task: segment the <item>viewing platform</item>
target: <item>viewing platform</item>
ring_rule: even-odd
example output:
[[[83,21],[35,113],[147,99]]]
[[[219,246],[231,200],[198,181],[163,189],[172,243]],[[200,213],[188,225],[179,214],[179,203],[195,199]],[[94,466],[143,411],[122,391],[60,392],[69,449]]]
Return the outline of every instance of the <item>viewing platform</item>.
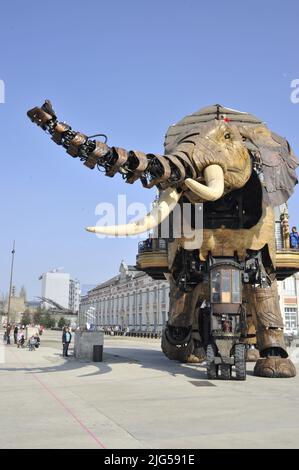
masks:
[[[167,242],[163,239],[153,238],[149,238],[145,240],[138,243],[138,254],[136,260],[136,268],[139,270],[144,271],[154,279],[159,280],[165,279],[164,273],[168,271]]]
[[[277,279],[281,281],[299,271],[299,249],[285,248],[276,251],[276,269]]]

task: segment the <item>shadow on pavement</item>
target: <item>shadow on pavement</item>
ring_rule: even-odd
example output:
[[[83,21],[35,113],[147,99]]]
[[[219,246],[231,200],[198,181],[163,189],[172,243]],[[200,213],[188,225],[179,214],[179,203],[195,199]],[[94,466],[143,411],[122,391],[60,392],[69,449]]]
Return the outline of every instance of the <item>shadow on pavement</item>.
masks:
[[[1,366],[1,370],[8,371],[16,371],[26,370],[30,373],[40,374],[47,373],[80,370],[84,371],[85,368],[92,366],[96,370],[78,376],[81,377],[87,377],[106,374],[112,371],[112,364],[136,364],[145,369],[154,370],[161,372],[165,372],[173,376],[177,376],[181,375],[191,379],[206,379],[206,370],[204,365],[200,364],[182,364],[178,362],[169,360],[161,351],[147,349],[133,348],[116,348],[112,347],[107,349],[104,353],[103,358],[103,362],[91,362],[77,359],[71,356],[62,363],[45,366],[29,366],[14,368],[16,367],[5,367],[5,363]],[[43,356],[43,360],[46,360],[55,362],[59,359],[63,359],[61,353],[55,353],[51,356]],[[20,360],[25,363],[29,360],[28,354],[37,354],[42,353],[42,346],[41,349],[35,352],[31,352],[24,350],[24,354]]]

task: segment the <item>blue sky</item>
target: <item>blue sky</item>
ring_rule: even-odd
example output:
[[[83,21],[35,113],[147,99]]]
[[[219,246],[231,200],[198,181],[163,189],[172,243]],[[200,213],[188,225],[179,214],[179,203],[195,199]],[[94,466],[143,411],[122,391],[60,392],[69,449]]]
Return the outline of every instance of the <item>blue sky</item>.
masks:
[[[162,152],[164,135],[169,125],[204,106],[216,103],[250,112],[265,120],[272,129],[288,138],[298,156],[299,152],[298,122],[299,105],[291,102],[291,81],[299,77],[298,47],[299,41],[298,19],[299,5],[296,0],[239,2],[235,1],[164,0],[56,1],[47,2],[12,0],[1,3],[0,26],[0,79],[5,82],[5,103],[0,105],[1,174],[0,292],[8,291],[11,244],[15,237],[17,245],[14,282],[18,289],[24,283],[31,298],[40,294],[39,273],[60,265],[83,283],[96,283],[116,274],[122,257],[130,264],[135,263],[136,241],[129,239],[110,239],[100,240],[84,231],[84,226],[96,223],[95,206],[102,201],[116,203],[118,193],[127,194],[128,203],[141,200],[148,205],[155,195],[155,190],[144,190],[140,184],[127,185],[118,177],[111,179],[95,171],[91,171],[69,156],[26,118],[26,110],[50,98],[60,119],[68,121],[74,128],[90,135],[100,131],[107,134],[111,145],[156,152]],[[298,224],[299,188],[289,202],[292,222]]]

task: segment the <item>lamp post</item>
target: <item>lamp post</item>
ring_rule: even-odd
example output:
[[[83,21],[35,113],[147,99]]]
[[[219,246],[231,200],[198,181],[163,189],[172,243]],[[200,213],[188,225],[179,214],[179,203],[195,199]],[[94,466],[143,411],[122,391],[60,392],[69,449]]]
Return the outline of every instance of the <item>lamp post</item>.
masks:
[[[13,276],[14,257],[15,251],[15,239],[13,243],[12,257],[11,263],[10,280],[9,295],[8,302],[7,321],[7,325],[9,324],[9,320],[11,303],[12,286]]]

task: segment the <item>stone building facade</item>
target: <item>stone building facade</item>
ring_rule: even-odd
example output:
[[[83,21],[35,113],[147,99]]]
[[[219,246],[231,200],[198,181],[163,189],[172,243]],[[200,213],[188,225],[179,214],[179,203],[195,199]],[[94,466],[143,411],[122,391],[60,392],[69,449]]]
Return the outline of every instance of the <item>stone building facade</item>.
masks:
[[[136,270],[134,266],[128,266],[123,260],[120,265],[119,274],[111,279],[97,286],[89,291],[87,295],[81,297],[79,312],[79,323],[82,327],[87,323],[94,324],[100,326],[109,326],[113,327],[118,326],[122,329],[129,327],[130,331],[140,331],[161,332],[167,319],[169,304],[169,285],[167,280],[154,280],[146,274]]]
[[[118,275],[88,291],[86,295],[81,297],[79,312],[79,325],[83,326],[88,323],[106,327],[118,325],[122,329],[129,327],[130,331],[140,331],[161,332],[167,320],[169,305],[169,285],[167,280],[160,281],[154,280],[146,274],[137,270],[132,266],[128,266],[122,261]],[[280,306],[283,317],[286,332],[298,334],[299,288],[299,273],[278,282],[278,287]]]
[[[278,281],[278,290],[280,305],[281,310],[284,321],[285,331],[289,333],[299,334],[298,320],[299,298],[299,273],[296,274],[287,278],[283,281]]]

